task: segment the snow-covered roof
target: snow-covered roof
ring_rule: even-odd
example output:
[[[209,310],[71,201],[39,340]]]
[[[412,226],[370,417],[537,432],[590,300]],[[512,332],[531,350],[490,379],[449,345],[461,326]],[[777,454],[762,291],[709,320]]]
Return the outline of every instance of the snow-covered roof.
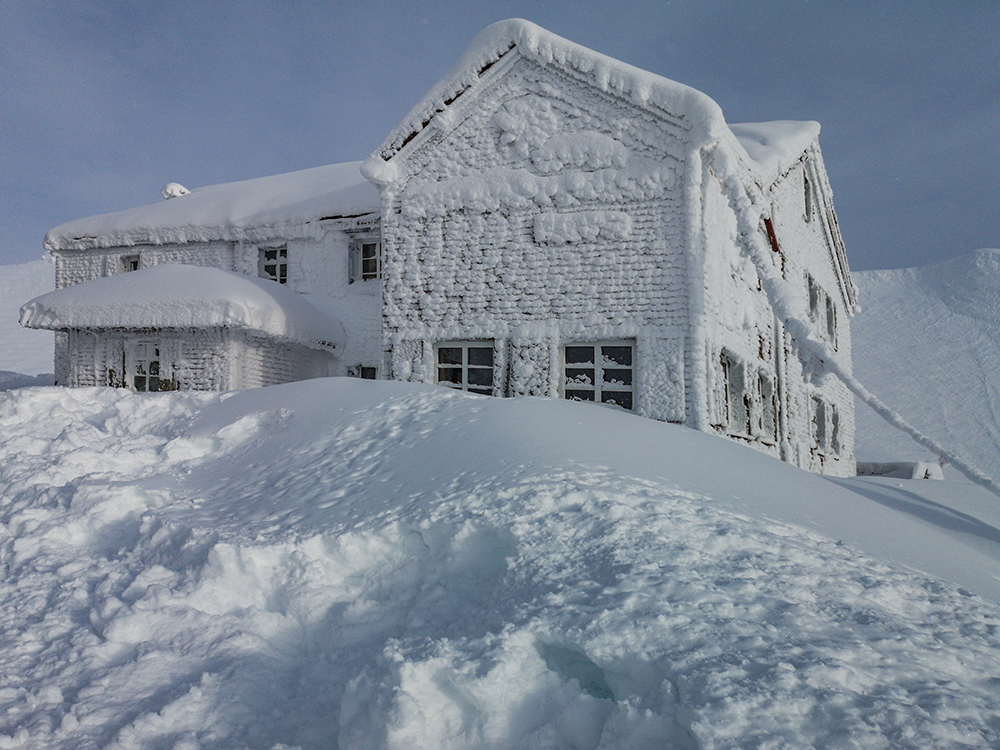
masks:
[[[685,126],[696,132],[695,139],[707,144],[722,138],[729,144],[739,143],[746,152],[738,154],[763,184],[772,173],[776,177],[802,153],[818,133],[818,123],[780,122],[732,126],[735,139],[731,139],[721,108],[707,95],[691,87],[627,64],[565,39],[523,19],[510,19],[492,24],[477,35],[462,56],[410,111],[362,166],[364,174],[378,184],[391,184],[399,178],[392,159],[413,137],[442,116],[456,99],[476,84],[489,68],[514,49],[522,56],[544,66],[557,66],[582,76],[600,90],[617,95],[641,107],[660,111],[681,119]]]
[[[378,192],[359,172],[360,162],[349,162],[254,179],[199,188],[159,202],[118,212],[79,219],[56,227],[47,233],[44,246],[50,250],[66,250],[244,239],[253,241],[314,235],[321,231],[320,220],[369,214],[379,210]]]
[[[773,122],[730,124],[729,128],[749,158],[749,165],[760,179],[763,185],[770,185],[796,161],[818,137],[820,130],[820,123],[813,121],[771,121]]]
[[[234,328],[321,349],[343,344],[343,329],[300,295],[273,281],[245,276],[214,268],[164,264],[132,272],[96,279],[38,296],[21,307],[20,323],[25,327],[55,330],[125,328]]]

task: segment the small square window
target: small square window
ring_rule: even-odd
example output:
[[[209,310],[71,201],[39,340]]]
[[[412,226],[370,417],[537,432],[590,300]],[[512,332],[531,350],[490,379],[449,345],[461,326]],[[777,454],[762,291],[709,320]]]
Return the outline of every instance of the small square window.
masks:
[[[287,246],[260,248],[258,252],[258,277],[276,281],[286,285],[288,277]]]
[[[449,342],[436,346],[437,383],[456,389],[486,395],[494,395],[494,348],[492,340],[487,341]]]
[[[122,273],[136,271],[140,269],[140,256],[137,254],[133,255],[120,256],[120,269]]]

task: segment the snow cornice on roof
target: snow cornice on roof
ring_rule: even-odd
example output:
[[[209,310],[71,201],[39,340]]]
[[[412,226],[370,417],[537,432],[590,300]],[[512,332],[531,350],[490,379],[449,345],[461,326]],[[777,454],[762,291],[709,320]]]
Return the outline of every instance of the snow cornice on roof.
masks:
[[[68,251],[89,249],[239,240],[257,242],[279,238],[320,237],[330,222],[378,213],[379,201],[377,190],[359,173],[360,162],[348,162],[237,182],[208,186],[169,199],[119,212],[88,217],[61,225],[47,232],[44,246],[51,251]]]
[[[627,64],[560,37],[530,22],[520,19],[510,19],[493,24],[478,34],[460,58],[410,111],[362,166],[363,174],[378,185],[394,184],[400,178],[394,160],[407,144],[457,99],[478,84],[494,64],[513,51],[543,66],[555,66],[572,71],[602,91],[616,94],[641,107],[677,117],[692,130],[701,131],[696,139],[708,143],[718,139],[727,129],[720,106],[704,93],[685,85]]]
[[[215,268],[165,264],[127,273],[95,279],[39,296],[22,306],[20,316],[21,325],[28,328],[52,330],[87,329],[190,329],[223,328],[238,329],[280,340],[328,351],[343,344],[344,333],[340,323],[330,319],[302,296],[273,281],[241,275]]]

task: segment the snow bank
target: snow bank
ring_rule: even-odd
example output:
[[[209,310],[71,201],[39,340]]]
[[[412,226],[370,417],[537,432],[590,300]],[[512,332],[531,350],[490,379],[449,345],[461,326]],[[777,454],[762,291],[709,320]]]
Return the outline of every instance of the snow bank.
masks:
[[[35,748],[162,747],[436,748],[985,747],[997,746],[995,676],[1000,668],[1000,611],[996,605],[890,561],[966,577],[1000,601],[1000,515],[975,492],[949,509],[948,482],[905,483],[901,480],[824,480],[712,436],[594,406],[547,399],[487,399],[431,386],[333,379],[237,393],[132,395],[109,389],[34,389],[0,396],[0,552],[3,558],[0,744]],[[906,507],[907,497],[929,485],[944,494]]]
[[[330,344],[342,345],[344,335],[340,324],[327,318],[303,297],[270,280],[254,278],[213,268],[166,264],[93,280],[48,293],[26,303],[21,309],[21,324],[26,327],[53,330],[123,328],[237,328],[320,349],[328,349]]]
[[[362,215],[379,211],[378,191],[359,173],[360,162],[349,162],[243,181],[199,188],[157,203],[114,213],[84,218],[61,225],[49,231],[44,241],[48,250],[67,250],[229,240],[261,241],[314,235],[322,231],[320,221],[325,218]]]
[[[20,307],[25,301],[54,289],[54,265],[50,256],[27,263],[0,267],[0,371],[5,371],[7,375],[0,374],[0,389],[19,386],[9,385],[15,381],[27,382],[40,373],[53,373],[53,335],[46,331],[27,330],[18,325]]]
[[[853,274],[863,296],[863,310],[852,322],[854,369],[860,379],[871,383],[887,403],[929,435],[952,447],[993,477],[1000,476],[1000,250],[983,250],[942,263],[918,268],[872,271]],[[857,456],[864,461],[889,461],[905,459],[935,460],[930,454],[884,424],[865,408],[859,406]]]

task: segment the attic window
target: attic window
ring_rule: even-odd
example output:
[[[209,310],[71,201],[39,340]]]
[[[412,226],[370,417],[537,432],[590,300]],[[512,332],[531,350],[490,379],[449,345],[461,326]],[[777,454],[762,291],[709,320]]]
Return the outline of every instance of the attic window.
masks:
[[[258,274],[260,278],[273,280],[286,285],[288,276],[287,246],[260,248],[258,252]]]
[[[575,344],[565,346],[563,352],[563,394],[566,399],[614,404],[631,411],[634,407],[634,341],[604,341],[591,344]]]
[[[140,269],[140,256],[137,254],[133,255],[120,256],[120,270],[122,273],[136,271]]]

